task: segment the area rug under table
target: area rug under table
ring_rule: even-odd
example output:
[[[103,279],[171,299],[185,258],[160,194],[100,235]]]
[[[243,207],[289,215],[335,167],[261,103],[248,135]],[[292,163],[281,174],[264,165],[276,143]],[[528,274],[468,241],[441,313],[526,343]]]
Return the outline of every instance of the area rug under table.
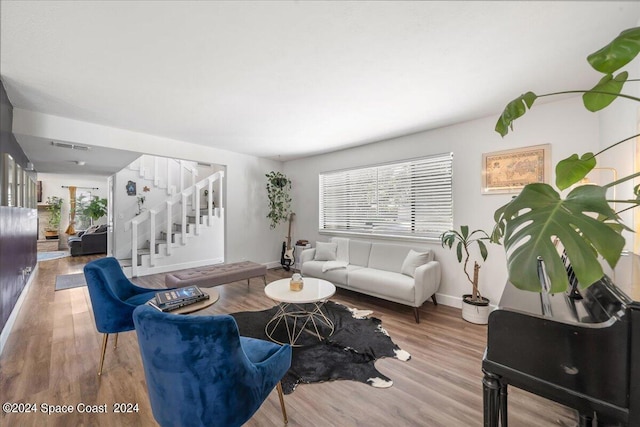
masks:
[[[410,360],[410,355],[395,344],[383,328],[379,319],[363,317],[361,311],[350,309],[345,306],[329,301],[324,305],[323,310],[335,326],[334,333],[321,341],[314,335],[303,333],[296,343],[304,345],[292,348],[292,361],[290,369],[282,380],[284,394],[291,394],[299,383],[310,383],[337,380],[353,380],[365,383],[374,387],[385,388],[393,386],[392,380],[377,371],[374,364],[377,359],[385,357],[393,357],[403,361]],[[255,312],[243,312],[231,314],[238,324],[240,335],[259,339],[268,340],[265,331],[265,326],[277,310],[277,306],[267,310]],[[287,342],[287,333],[284,327],[274,333],[281,335],[273,337],[280,341]],[[319,324],[319,329],[323,326]]]
[[[51,251],[49,252],[38,252],[37,255],[37,260],[38,262],[51,260],[63,258],[69,256],[69,251]]]
[[[57,275],[56,278],[55,290],[61,290],[74,288],[83,286],[87,285],[85,280],[84,273],[75,273],[77,274]]]

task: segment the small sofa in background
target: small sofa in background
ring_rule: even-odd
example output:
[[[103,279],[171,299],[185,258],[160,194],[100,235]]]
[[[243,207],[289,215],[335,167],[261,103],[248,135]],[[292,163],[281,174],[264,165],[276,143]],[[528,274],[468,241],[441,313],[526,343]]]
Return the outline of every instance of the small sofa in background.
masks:
[[[68,244],[71,256],[77,256],[94,254],[107,253],[107,225],[101,225],[95,228],[90,228],[85,231],[81,231],[68,239]]]
[[[325,279],[340,287],[413,307],[416,323],[419,323],[419,309],[429,297],[437,306],[436,293],[439,288],[441,277],[440,263],[434,259],[434,252],[430,249],[414,245],[377,243],[361,240],[333,237],[330,242],[316,242],[316,248],[305,249],[301,255],[301,275]]]

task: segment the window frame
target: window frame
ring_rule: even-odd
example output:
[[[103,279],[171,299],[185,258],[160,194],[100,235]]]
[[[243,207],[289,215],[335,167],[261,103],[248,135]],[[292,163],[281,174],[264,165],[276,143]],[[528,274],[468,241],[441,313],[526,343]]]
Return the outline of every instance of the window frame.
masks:
[[[318,233],[322,235],[341,235],[371,237],[378,239],[420,241],[436,242],[440,240],[440,234],[449,229],[453,228],[453,152],[447,152],[432,155],[336,170],[320,172],[318,176]],[[375,207],[378,216],[374,218],[369,231],[362,226],[356,226],[352,229],[340,228],[326,228],[326,213],[322,211],[328,202],[324,200],[325,194],[322,187],[327,185],[325,177],[337,174],[358,173],[365,173],[369,170],[375,170],[376,178],[370,183],[376,187],[374,191],[377,195],[381,189],[380,171],[387,172],[391,170],[410,166],[428,169],[428,165],[439,164],[438,168],[444,168],[445,182],[440,188],[449,189],[448,195],[437,201],[439,207],[449,211],[442,215],[435,215],[422,217],[423,226],[433,226],[435,230],[420,232],[410,231],[411,225],[421,221],[415,219],[416,205],[411,203],[417,200],[422,204],[422,208],[428,208],[423,199],[428,191],[438,187],[432,181],[442,180],[441,174],[415,175],[410,175],[411,184],[403,184],[405,189],[412,189],[416,181],[427,186],[419,193],[412,192],[403,205],[396,205],[395,221],[397,221],[401,210],[410,211],[410,224],[401,220],[399,225],[405,228],[399,232],[395,232],[388,228],[394,226],[394,220],[386,221],[380,213],[380,198],[375,199]],[[445,219],[442,226],[437,225],[441,222],[435,220],[438,216]],[[347,180],[346,175],[341,178]],[[387,192],[390,186],[386,185]],[[387,214],[386,220],[390,219]]]

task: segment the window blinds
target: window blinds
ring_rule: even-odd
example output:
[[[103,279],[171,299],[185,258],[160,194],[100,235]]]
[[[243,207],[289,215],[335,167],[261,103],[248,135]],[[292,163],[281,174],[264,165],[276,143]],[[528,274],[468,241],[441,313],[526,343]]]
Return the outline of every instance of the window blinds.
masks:
[[[452,152],[429,157],[394,163],[362,168],[323,173],[319,176],[319,227],[320,231],[348,232],[390,236],[409,236],[429,238],[438,238],[442,232],[452,228],[453,216],[452,179]]]

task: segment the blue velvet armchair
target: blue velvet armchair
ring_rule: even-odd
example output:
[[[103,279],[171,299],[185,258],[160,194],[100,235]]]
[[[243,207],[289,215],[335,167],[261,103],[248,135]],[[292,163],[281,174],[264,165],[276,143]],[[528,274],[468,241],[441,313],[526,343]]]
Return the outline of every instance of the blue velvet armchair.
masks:
[[[137,307],[133,316],[139,343],[150,401],[154,417],[161,426],[193,427],[198,426],[240,426],[252,417],[273,389],[277,388],[285,425],[287,418],[280,380],[291,366],[291,347],[287,345],[282,346],[271,342],[239,336],[238,328],[234,318],[228,315],[206,316],[185,316],[163,313],[148,306]]]
[[[83,269],[91,300],[97,331],[104,334],[103,338],[101,356],[99,366],[98,375],[101,375],[106,351],[109,334],[116,334],[114,348],[117,348],[117,333],[133,330],[134,326],[132,315],[135,308],[151,299],[158,290],[142,288],[131,283],[124,274],[118,261],[112,257],[106,257],[87,263]]]

